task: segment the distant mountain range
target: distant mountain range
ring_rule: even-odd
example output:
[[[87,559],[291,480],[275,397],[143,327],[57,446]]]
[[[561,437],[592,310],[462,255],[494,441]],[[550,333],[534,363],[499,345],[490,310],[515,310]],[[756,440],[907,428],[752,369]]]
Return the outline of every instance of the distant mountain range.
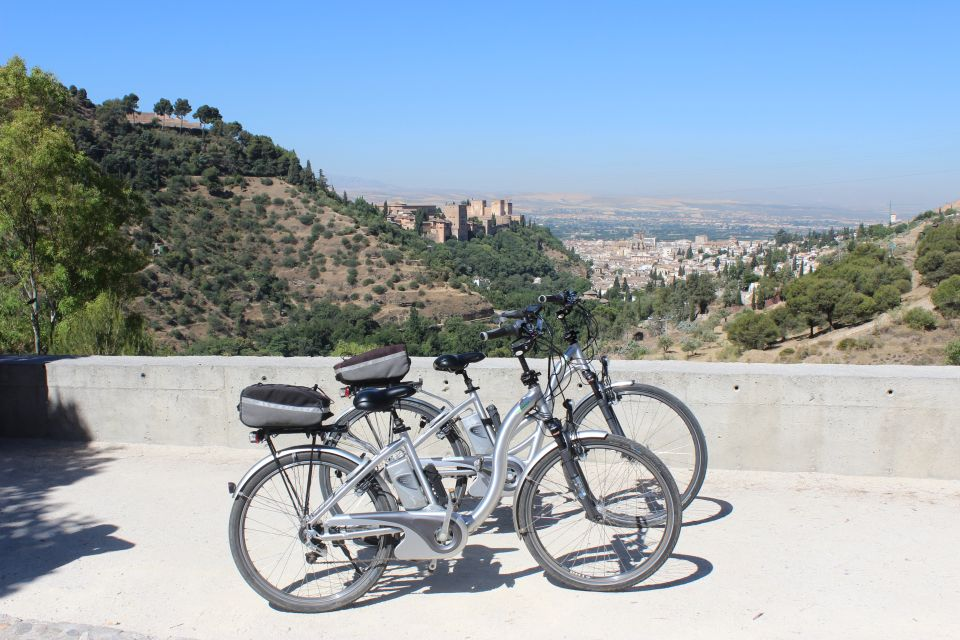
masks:
[[[476,190],[444,188],[406,188],[379,181],[347,176],[331,176],[331,183],[339,190],[345,189],[353,196],[362,196],[370,202],[380,203],[385,200],[412,203],[435,204],[475,198],[490,199],[507,197],[511,199],[518,212],[548,224],[551,220],[580,219],[607,220],[649,216],[659,219],[668,214],[674,224],[681,224],[686,220],[696,223],[706,218],[733,224],[770,223],[804,226],[839,226],[886,221],[889,214],[884,211],[864,210],[836,207],[745,202],[729,200],[703,200],[680,198],[650,198],[638,196],[601,196],[582,193],[489,193]]]

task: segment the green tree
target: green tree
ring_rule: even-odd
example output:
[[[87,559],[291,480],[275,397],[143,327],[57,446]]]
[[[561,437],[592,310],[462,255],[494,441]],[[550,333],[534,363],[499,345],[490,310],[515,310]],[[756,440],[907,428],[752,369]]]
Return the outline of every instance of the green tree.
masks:
[[[747,349],[765,349],[780,339],[780,331],[772,319],[766,314],[747,310],[734,317],[726,326],[726,331],[729,339],[739,345]]]
[[[199,120],[202,125],[212,124],[213,123],[222,121],[222,117],[218,109],[204,104],[197,108],[193,115],[195,119]],[[201,128],[201,135],[204,135],[202,126]]]
[[[131,114],[136,113],[139,109],[139,96],[133,93],[130,93],[121,98],[121,103],[126,114]]]
[[[806,324],[803,317],[793,312],[785,305],[779,305],[766,313],[776,325],[780,333],[780,338],[785,339],[805,328]]]
[[[834,310],[838,322],[845,325],[851,325],[863,323],[870,319],[876,312],[876,305],[873,298],[861,293],[854,291],[849,291],[840,298],[835,306]]]
[[[197,108],[193,115],[195,119],[199,120],[203,124],[210,124],[214,122],[222,120],[222,117],[218,109],[205,104]]]
[[[670,348],[674,345],[674,340],[666,335],[662,335],[658,340],[658,345],[666,356]]]
[[[167,98],[162,98],[156,102],[153,108],[155,114],[162,117],[170,117],[174,112],[174,106]]]
[[[49,122],[63,113],[68,101],[68,93],[53,75],[36,68],[28,73],[24,61],[15,55],[0,70],[0,122],[5,121],[14,110],[26,109],[35,111],[41,114],[45,122]]]
[[[716,299],[717,293],[717,288],[716,281],[713,275],[708,273],[695,273],[688,276],[685,288],[691,307],[690,320],[695,319],[696,315],[706,313],[710,304]]]
[[[953,275],[942,281],[932,293],[931,298],[938,310],[946,317],[956,317],[960,316],[960,275]]]
[[[307,160],[306,164],[302,172],[301,184],[309,191],[316,191],[317,185],[316,177],[313,171],[310,160]]]
[[[182,132],[183,121],[186,116],[190,114],[192,108],[188,100],[184,98],[178,98],[173,105],[173,113],[180,121],[180,131]]]
[[[0,125],[0,272],[22,294],[34,334],[35,353],[46,353],[51,344],[58,324],[64,315],[79,308],[105,290],[129,290],[133,285],[132,274],[142,267],[143,257],[133,249],[122,226],[146,213],[142,202],[117,182],[103,175],[92,161],[76,150],[68,133],[58,127],[45,124],[43,114],[33,109],[19,109]]]
[[[286,181],[291,184],[300,184],[302,177],[302,170],[298,160],[295,156],[289,159],[288,170]]]
[[[681,343],[681,349],[690,356],[695,355],[696,351],[702,346],[702,341],[692,337],[685,340]]]
[[[953,222],[946,222],[925,230],[917,248],[917,259],[915,265],[924,277],[926,283],[934,285],[953,275],[960,275],[960,224]]]
[[[153,342],[147,331],[145,319],[138,314],[126,312],[120,299],[112,292],[105,292],[98,295],[96,299],[88,303],[80,310],[65,318],[53,342],[52,352],[75,355],[151,355],[156,352]]]
[[[33,349],[33,338],[29,321],[23,312],[23,300],[16,290],[11,288],[0,287],[0,353],[27,353]]]

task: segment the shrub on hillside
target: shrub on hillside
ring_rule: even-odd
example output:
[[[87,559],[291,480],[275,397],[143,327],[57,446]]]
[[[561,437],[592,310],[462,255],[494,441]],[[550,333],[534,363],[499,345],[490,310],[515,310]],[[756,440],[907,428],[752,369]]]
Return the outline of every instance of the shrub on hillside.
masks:
[[[837,349],[842,351],[853,350],[867,350],[876,346],[876,344],[872,339],[867,337],[863,338],[849,338],[849,337],[840,340],[837,344]]]
[[[937,319],[935,314],[929,310],[918,307],[915,307],[908,310],[903,316],[903,322],[913,329],[918,330],[931,330],[936,328],[937,324]]]
[[[631,343],[628,345],[627,356],[628,359],[635,360],[643,359],[649,353],[649,349],[644,345],[635,343]]]
[[[942,281],[932,293],[931,298],[936,307],[946,317],[955,317],[960,316],[960,275],[953,275]]]
[[[947,363],[951,365],[960,365],[960,340],[956,340],[947,344],[945,351]]]

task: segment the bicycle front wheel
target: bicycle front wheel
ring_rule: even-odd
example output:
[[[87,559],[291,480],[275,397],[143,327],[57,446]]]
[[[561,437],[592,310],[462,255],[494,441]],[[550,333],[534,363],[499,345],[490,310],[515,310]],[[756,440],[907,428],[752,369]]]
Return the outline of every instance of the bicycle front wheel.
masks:
[[[569,486],[559,449],[550,452],[531,469],[519,490],[515,505],[519,532],[528,549],[547,574],[568,587],[594,591],[614,591],[630,587],[648,578],[667,560],[676,543],[681,529],[681,508],[677,488],[665,466],[645,448],[624,438],[612,436],[579,439],[580,452],[575,459],[586,487],[588,498],[579,498]],[[589,517],[580,500],[594,498],[598,518]]]
[[[685,509],[698,494],[705,478],[707,463],[707,450],[705,438],[698,420],[685,404],[667,391],[646,384],[634,383],[627,385],[614,385],[605,389],[611,407],[623,432],[623,436],[644,446],[662,460],[675,480],[680,492],[682,505]],[[580,429],[591,429],[615,432],[603,413],[600,399],[590,396],[575,409],[573,420]]]
[[[328,611],[346,606],[366,593],[381,576],[392,553],[394,540],[392,536],[350,539],[342,542],[320,543],[311,540],[312,531],[303,527],[304,517],[336,489],[356,466],[347,458],[319,450],[314,452],[295,452],[280,456],[279,463],[267,465],[239,488],[230,516],[229,539],[232,555],[241,575],[257,593],[282,610],[305,613]],[[375,480],[366,484],[363,490],[350,492],[334,509],[336,513],[395,511],[397,505]]]

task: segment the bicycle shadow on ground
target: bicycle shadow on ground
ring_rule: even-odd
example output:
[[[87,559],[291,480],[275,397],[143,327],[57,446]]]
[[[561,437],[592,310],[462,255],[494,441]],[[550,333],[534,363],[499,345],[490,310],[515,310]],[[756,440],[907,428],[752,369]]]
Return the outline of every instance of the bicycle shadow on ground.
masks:
[[[364,599],[352,606],[357,608],[377,604],[416,593],[433,594],[470,593],[491,591],[502,587],[513,588],[518,579],[542,572],[537,565],[524,570],[502,574],[502,563],[495,559],[496,554],[517,551],[518,547],[493,548],[478,544],[466,546],[459,558],[438,561],[436,572],[431,574],[425,571],[425,562],[391,563],[383,577]]]
[[[114,536],[119,527],[76,515],[52,515],[57,504],[50,497],[58,488],[70,485],[96,473],[112,459],[107,450],[90,450],[84,444],[29,440],[0,439],[0,598],[19,590],[34,580],[82,557],[133,548],[132,543]]]
[[[515,529],[513,519],[513,508],[509,505],[499,505],[483,523],[477,531],[473,535],[493,533],[514,533]]]
[[[683,527],[696,526],[711,523],[726,517],[733,512],[733,505],[728,501],[717,498],[698,496],[687,507],[683,513]]]
[[[698,581],[711,574],[715,566],[708,560],[698,556],[673,553],[667,560],[649,579],[636,586],[618,592],[629,593],[652,591],[678,587]],[[548,575],[547,580],[553,585],[563,589],[576,590],[554,579]]]

